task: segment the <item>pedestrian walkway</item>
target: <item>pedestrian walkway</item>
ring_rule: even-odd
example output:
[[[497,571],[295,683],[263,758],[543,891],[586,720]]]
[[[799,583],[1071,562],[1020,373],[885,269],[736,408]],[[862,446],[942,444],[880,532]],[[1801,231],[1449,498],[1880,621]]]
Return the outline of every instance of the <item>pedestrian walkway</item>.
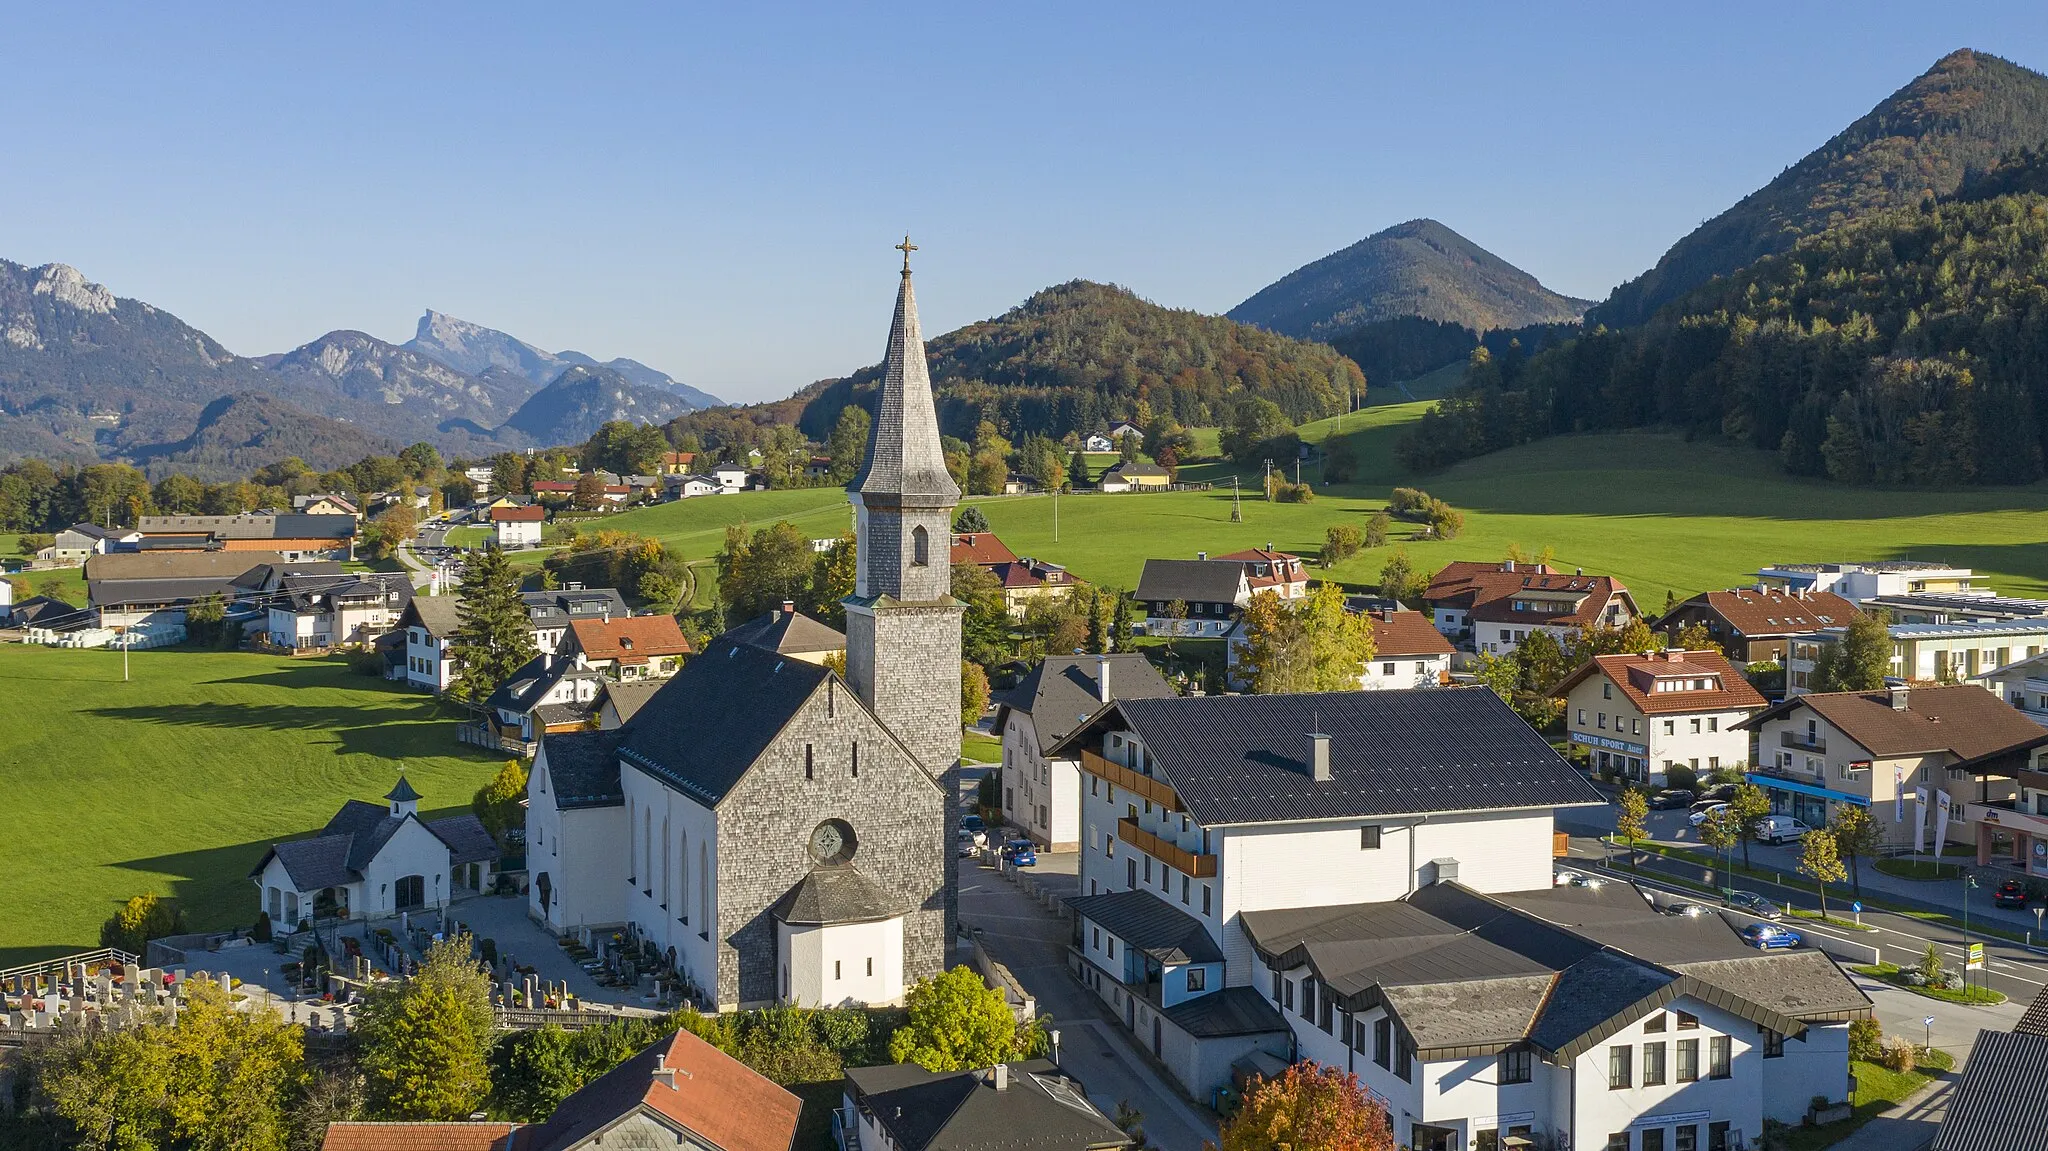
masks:
[[[1931,1082],[1897,1106],[1872,1120],[1833,1147],[1830,1151],[1923,1151],[1932,1141],[1937,1132],[1955,1082],[1955,1073],[1951,1072]]]

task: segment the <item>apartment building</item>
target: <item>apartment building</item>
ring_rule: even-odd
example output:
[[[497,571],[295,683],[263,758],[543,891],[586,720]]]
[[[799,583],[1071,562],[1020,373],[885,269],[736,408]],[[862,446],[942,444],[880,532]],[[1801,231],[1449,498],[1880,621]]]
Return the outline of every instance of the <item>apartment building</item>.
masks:
[[[1737,725],[1766,706],[1766,700],[1720,652],[1669,649],[1651,653],[1630,653],[1595,657],[1562,680],[1552,694],[1564,702],[1567,739],[1588,749],[1596,770],[1654,786],[1665,786],[1672,766],[1685,766],[1699,776],[1720,768],[1747,764],[1751,738]]]

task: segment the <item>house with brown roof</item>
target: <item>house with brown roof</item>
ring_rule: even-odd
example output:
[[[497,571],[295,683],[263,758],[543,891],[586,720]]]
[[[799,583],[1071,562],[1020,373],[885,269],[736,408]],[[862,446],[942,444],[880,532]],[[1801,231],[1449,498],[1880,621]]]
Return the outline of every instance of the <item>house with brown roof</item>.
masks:
[[[821,622],[796,610],[795,602],[785,600],[779,608],[732,629],[720,637],[813,664],[823,664],[831,656],[845,654],[847,643],[845,635]]]
[[[541,542],[543,525],[546,518],[546,509],[536,504],[521,506],[493,506],[488,513],[495,532],[495,541],[500,550],[517,550],[536,546]]]
[[[996,564],[1013,562],[1019,557],[992,532],[979,532],[957,532],[952,535],[951,550],[951,563],[955,566],[976,566],[991,568]]]
[[[1568,740],[1588,749],[1596,770],[1654,786],[1667,786],[1669,769],[1682,765],[1702,777],[1713,770],[1747,764],[1750,757],[1750,734],[1739,725],[1766,706],[1767,701],[1722,654],[1709,650],[1672,650],[1597,656],[1563,679],[1551,694],[1564,702]]]
[[[1747,777],[1770,793],[1774,812],[1790,815],[1811,827],[1823,826],[1841,803],[1866,806],[1890,847],[1931,841],[1941,833],[1940,814],[1947,811],[1947,834],[1964,843],[1976,842],[1977,826],[1966,819],[1964,805],[1996,803],[2015,797],[2012,779],[1979,778],[1972,766],[2031,744],[2042,736],[2041,727],[1992,694],[1974,685],[1911,685],[1870,692],[1811,693],[1794,696],[1751,717],[1740,726],[1755,733],[1755,764]]]
[[[586,1151],[622,1147],[683,1147],[712,1151],[791,1151],[802,1103],[796,1096],[687,1031],[680,1031],[651,1045],[564,1099],[545,1122],[531,1125],[461,1121],[434,1123],[330,1123],[322,1151]]]
[[[1042,599],[1063,599],[1082,583],[1062,566],[1027,557],[993,565],[990,570],[1002,588],[1005,605],[1012,618],[1022,619],[1032,601]]]
[[[1454,649],[1422,612],[1389,609],[1367,613],[1375,643],[1375,656],[1366,664],[1360,687],[1366,690],[1439,686],[1448,681]]]
[[[1438,630],[1468,650],[1501,655],[1512,653],[1530,634],[1542,631],[1563,642],[1570,633],[1596,627],[1622,627],[1641,615],[1627,587],[1611,576],[1587,576],[1581,568],[1567,575],[1545,564],[1509,560],[1498,563],[1455,561],[1439,571],[1423,594]]]
[[[571,652],[579,665],[602,672],[609,680],[664,679],[676,673],[692,649],[674,616],[660,614],[571,620]]]
[[[1700,593],[1675,606],[1656,624],[1658,630],[1675,640],[1683,629],[1703,624],[1709,637],[1732,659],[1743,664],[1767,661],[1784,662],[1791,638],[1847,624],[1857,610],[1852,602],[1833,592],[1802,589],[1741,588]]]
[[[1306,595],[1308,584],[1305,562],[1298,556],[1276,550],[1270,542],[1265,547],[1246,549],[1218,556],[1219,560],[1239,562],[1245,565],[1247,584],[1253,595],[1270,590],[1284,600],[1297,600]]]
[[[697,452],[664,452],[657,468],[658,473],[664,475],[686,475],[691,473],[696,464]]]

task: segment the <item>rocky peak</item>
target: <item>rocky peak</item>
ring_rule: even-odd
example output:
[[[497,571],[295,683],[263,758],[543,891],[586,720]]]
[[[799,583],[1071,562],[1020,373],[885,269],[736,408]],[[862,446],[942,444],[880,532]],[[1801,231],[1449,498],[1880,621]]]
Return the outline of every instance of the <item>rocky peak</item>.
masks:
[[[102,285],[88,281],[76,268],[60,263],[52,263],[35,269],[36,281],[32,290],[35,295],[49,295],[56,301],[84,311],[102,314],[114,312],[116,305],[115,297]]]

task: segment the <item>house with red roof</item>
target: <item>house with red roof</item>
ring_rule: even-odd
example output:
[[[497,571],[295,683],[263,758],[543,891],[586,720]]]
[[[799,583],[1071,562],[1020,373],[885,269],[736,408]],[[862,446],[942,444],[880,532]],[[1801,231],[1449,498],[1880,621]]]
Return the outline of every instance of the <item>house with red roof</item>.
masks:
[[[1467,650],[1503,655],[1513,652],[1531,633],[1542,631],[1563,642],[1570,633],[1596,627],[1623,627],[1641,615],[1627,587],[1611,576],[1587,575],[1580,569],[1565,574],[1545,564],[1509,560],[1496,563],[1457,561],[1444,566],[1432,580],[1422,597],[1432,612],[1437,629]]]
[[[1217,559],[1242,563],[1245,567],[1248,588],[1253,595],[1270,590],[1284,600],[1298,600],[1306,595],[1308,584],[1306,563],[1299,556],[1275,550],[1269,542],[1264,548],[1252,548],[1221,555]]]
[[[1568,675],[1552,692],[1566,704],[1565,722],[1569,741],[1588,748],[1596,770],[1655,786],[1666,786],[1671,767],[1685,766],[1701,777],[1714,770],[1748,765],[1751,739],[1741,724],[1763,710],[1768,702],[1721,653],[1710,650],[1670,650],[1597,656]]]
[[[656,614],[571,620],[571,651],[579,665],[602,672],[608,679],[619,681],[668,678],[681,668],[684,659],[693,650],[674,616]]]
[[[495,533],[495,541],[500,550],[516,550],[536,546],[541,542],[543,525],[546,518],[546,509],[536,504],[523,506],[492,506],[489,514]]]

